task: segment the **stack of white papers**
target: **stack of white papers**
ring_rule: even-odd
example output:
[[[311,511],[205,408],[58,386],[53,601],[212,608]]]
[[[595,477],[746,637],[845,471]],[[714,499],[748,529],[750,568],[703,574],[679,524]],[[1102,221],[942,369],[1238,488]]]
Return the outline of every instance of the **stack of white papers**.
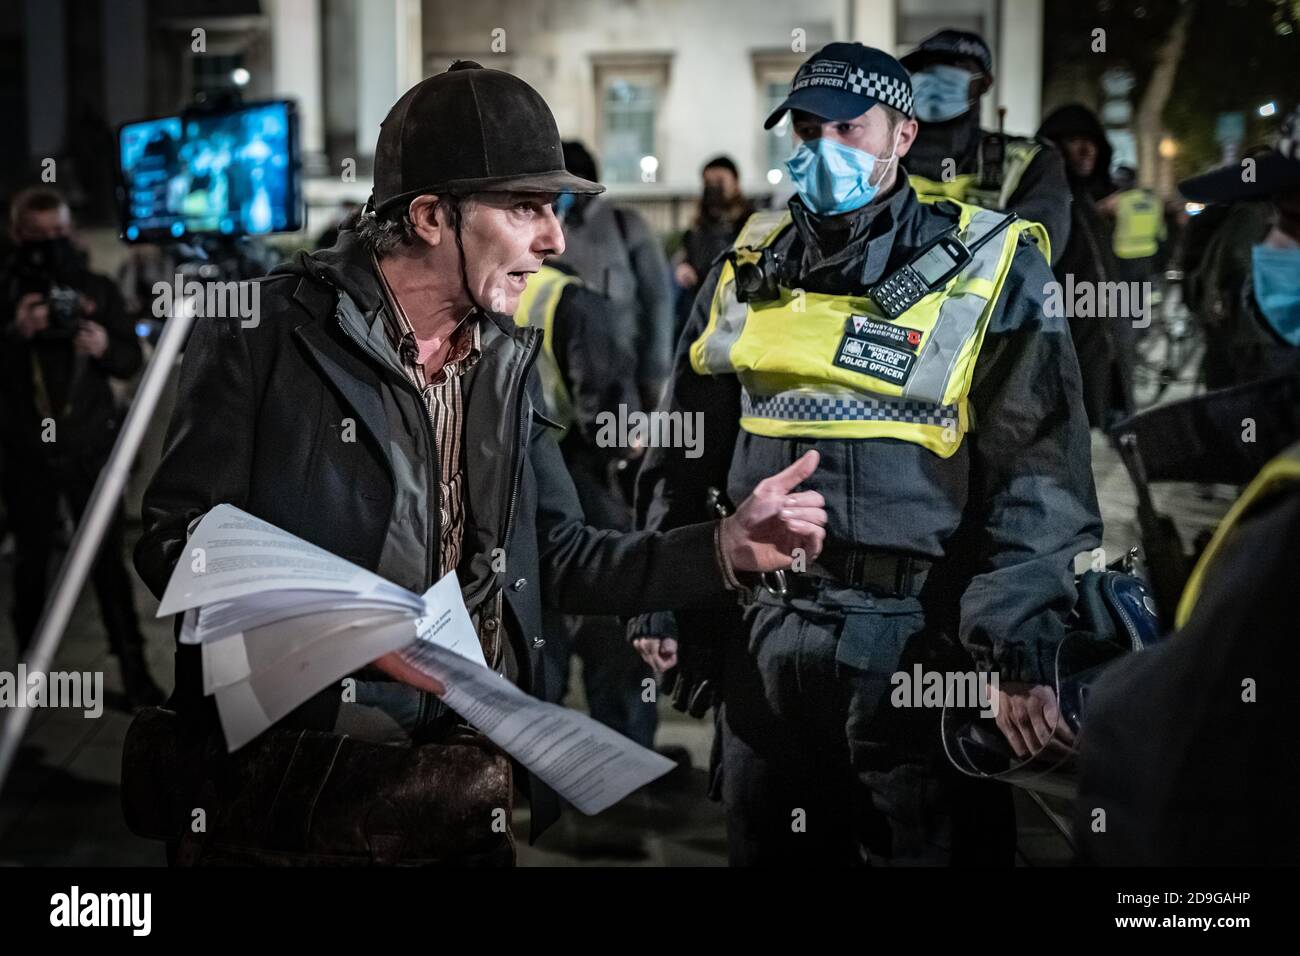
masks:
[[[673,762],[640,746],[582,714],[532,698],[488,668],[454,574],[448,574],[421,597],[228,504],[209,510],[194,530],[168,584],[157,615],[184,614],[180,641],[202,647],[204,694],[214,696],[228,748],[232,751],[248,742],[319,691],[387,653],[401,650],[405,661],[444,684],[446,704],[583,812],[596,814],[672,768]]]

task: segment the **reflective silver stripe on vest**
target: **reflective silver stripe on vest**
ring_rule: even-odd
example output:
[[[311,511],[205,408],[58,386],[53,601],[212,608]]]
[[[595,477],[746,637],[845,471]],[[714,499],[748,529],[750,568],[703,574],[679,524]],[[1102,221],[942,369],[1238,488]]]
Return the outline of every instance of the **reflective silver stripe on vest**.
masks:
[[[738,301],[735,295],[735,285],[733,279],[727,281],[722,291],[722,306],[718,313],[714,331],[704,340],[702,354],[703,363],[710,374],[718,375],[735,372],[730,359],[730,350],[739,338],[745,327],[747,316],[747,305]]]
[[[722,303],[713,332],[705,338],[702,353],[702,360],[708,372],[715,375],[735,372],[730,360],[730,351],[744,330],[748,313],[747,304],[737,301],[734,277],[720,286]],[[733,246],[737,248],[751,246],[766,237],[786,219],[788,212],[784,210],[771,210],[752,214]]]
[[[956,360],[965,344],[975,333],[988,299],[970,292],[946,297],[941,304],[935,324],[918,357],[913,374],[902,390],[905,397],[941,401]],[[994,282],[1006,237],[1005,232],[991,240],[975,252],[972,261],[957,279],[958,283],[971,278],[982,278]],[[1001,214],[981,210],[976,212],[960,237],[968,246],[1005,217]],[[906,324],[906,312],[898,321]]]
[[[769,397],[753,396],[748,391],[742,391],[741,404],[743,417],[785,421],[893,421],[945,427],[954,427],[958,420],[957,406],[888,398],[864,398],[841,395],[810,395],[806,393],[780,393]]]

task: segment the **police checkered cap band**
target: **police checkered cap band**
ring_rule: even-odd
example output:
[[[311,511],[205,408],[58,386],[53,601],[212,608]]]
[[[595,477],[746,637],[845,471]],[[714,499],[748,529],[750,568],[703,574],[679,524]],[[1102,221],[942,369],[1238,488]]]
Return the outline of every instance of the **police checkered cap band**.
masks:
[[[846,87],[850,92],[871,97],[911,117],[913,110],[913,99],[910,84],[897,78],[855,68],[849,74]]]
[[[954,56],[971,58],[978,62],[984,71],[992,72],[992,54],[986,42],[976,34],[965,31],[949,29],[942,29],[922,40],[917,48],[904,56],[902,62],[913,72],[919,67],[927,56]]]
[[[957,407],[912,400],[838,397],[818,397],[783,394],[764,397],[742,392],[742,416],[789,421],[892,421],[952,428],[958,420]]]
[[[797,72],[792,85],[792,92],[811,86],[833,89],[840,89],[859,96],[870,97],[909,116],[913,116],[913,98],[910,80],[854,66],[842,61],[830,60],[813,60],[803,65]]]

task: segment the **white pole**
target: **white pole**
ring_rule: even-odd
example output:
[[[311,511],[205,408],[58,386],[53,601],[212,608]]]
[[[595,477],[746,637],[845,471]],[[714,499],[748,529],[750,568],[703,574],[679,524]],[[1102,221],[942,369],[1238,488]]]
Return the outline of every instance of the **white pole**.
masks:
[[[187,338],[194,319],[195,308],[178,306],[164,325],[155,352],[144,374],[108,460],[99,476],[44,610],[26,660],[27,672],[47,672],[80,593],[93,564],[106,530],[116,511],[132,464],[173,367]],[[11,708],[0,732],[0,786],[2,790],[28,722],[30,707]]]

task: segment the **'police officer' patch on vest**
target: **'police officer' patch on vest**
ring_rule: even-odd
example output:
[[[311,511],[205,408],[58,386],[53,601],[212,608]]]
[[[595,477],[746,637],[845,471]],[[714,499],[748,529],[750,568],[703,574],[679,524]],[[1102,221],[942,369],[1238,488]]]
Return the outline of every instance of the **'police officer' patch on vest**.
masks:
[[[901,386],[907,383],[917,356],[913,352],[891,346],[866,332],[866,324],[862,333],[853,332],[852,326],[860,317],[852,317],[850,324],[839,344],[834,362],[836,366],[864,374]],[[887,328],[895,328],[867,319],[866,323]],[[905,334],[916,330],[896,328],[897,332]],[[901,341],[906,345],[909,341],[905,336]]]

